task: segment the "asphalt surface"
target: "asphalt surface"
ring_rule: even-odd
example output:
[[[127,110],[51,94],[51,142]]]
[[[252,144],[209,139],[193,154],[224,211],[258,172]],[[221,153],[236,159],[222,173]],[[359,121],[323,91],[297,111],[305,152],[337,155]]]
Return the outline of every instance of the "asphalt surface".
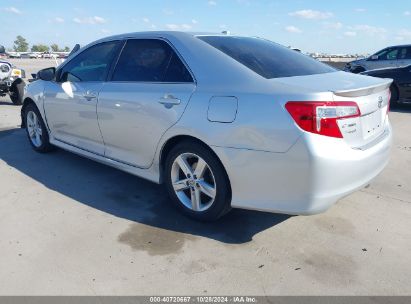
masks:
[[[46,154],[35,153],[30,147],[24,130],[18,128],[20,107],[14,106],[4,96],[0,101],[0,295],[217,295],[411,295],[411,145],[411,107],[394,108],[390,115],[394,130],[394,142],[391,161],[385,170],[370,186],[347,197],[324,214],[308,217],[283,215],[236,210],[216,223],[204,224],[187,219],[172,208],[162,187],[106,166],[61,150]],[[28,71],[53,65],[53,61],[15,60]]]

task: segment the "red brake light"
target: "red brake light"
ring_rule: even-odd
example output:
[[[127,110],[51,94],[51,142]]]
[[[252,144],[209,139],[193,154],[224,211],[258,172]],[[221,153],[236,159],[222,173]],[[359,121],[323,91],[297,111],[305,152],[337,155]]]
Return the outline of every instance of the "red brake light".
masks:
[[[300,128],[308,132],[331,137],[343,138],[342,134],[339,128],[337,121],[343,119],[355,117],[359,117],[361,114],[358,105],[354,102],[288,102],[285,106],[287,110]]]

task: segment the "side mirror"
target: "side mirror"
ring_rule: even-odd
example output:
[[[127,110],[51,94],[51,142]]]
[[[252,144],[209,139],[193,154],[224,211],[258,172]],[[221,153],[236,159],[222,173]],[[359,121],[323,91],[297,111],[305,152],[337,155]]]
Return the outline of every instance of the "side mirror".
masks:
[[[37,75],[36,79],[40,79],[46,81],[50,81],[54,80],[56,72],[56,68],[54,67],[50,67],[52,68],[47,68],[39,71],[37,74]]]
[[[377,55],[372,55],[369,59],[373,61],[380,59],[379,58],[379,56]]]

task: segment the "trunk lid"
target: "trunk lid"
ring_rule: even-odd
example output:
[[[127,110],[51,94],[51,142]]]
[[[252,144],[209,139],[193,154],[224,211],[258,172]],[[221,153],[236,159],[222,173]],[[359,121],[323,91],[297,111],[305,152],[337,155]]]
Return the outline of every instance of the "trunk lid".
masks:
[[[391,79],[383,79],[343,72],[335,72],[323,74],[282,78],[275,79],[276,82],[280,82],[284,84],[302,88],[306,91],[308,90],[314,93],[331,92],[333,100],[326,100],[335,102],[350,101],[356,102],[359,108],[361,113],[360,117],[349,118],[338,120],[339,127],[345,141],[353,148],[361,148],[368,145],[384,133],[389,105]]]

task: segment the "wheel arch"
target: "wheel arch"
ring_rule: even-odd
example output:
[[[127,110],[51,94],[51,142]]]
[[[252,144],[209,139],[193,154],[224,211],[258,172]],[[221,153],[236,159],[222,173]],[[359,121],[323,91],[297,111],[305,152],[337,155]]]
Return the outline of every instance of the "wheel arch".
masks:
[[[24,116],[25,110],[29,104],[34,104],[37,108],[38,110],[38,107],[32,98],[28,97],[26,97],[23,102],[23,104],[21,110],[21,128],[25,128],[26,127],[25,122]]]
[[[215,156],[218,161],[222,167],[226,176],[230,188],[229,190],[231,196],[231,182],[229,176],[225,167],[219,156],[215,153],[211,147],[203,141],[195,137],[188,135],[175,135],[177,136],[170,137],[163,145],[160,152],[159,159],[159,169],[160,177],[159,179],[160,183],[163,183],[164,179],[165,162],[168,154],[172,149],[174,147],[179,144],[183,142],[193,142],[198,144],[202,146],[208,150],[214,156]]]
[[[11,87],[14,87],[18,85],[19,84],[25,83],[23,79],[21,78],[16,78],[12,83]]]

